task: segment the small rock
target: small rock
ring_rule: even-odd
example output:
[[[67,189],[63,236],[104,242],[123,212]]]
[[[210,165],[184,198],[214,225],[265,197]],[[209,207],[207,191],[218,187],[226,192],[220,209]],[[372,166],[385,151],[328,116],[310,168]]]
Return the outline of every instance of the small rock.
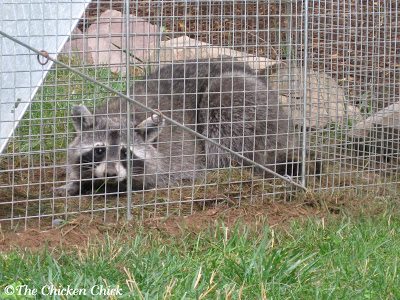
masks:
[[[54,219],[52,222],[52,226],[55,227],[57,227],[63,225],[65,222],[65,220],[61,219]]]

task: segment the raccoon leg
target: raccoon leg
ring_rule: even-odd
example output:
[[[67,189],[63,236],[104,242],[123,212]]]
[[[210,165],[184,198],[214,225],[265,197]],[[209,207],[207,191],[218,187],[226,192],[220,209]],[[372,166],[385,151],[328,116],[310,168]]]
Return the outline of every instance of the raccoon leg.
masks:
[[[79,182],[70,182],[70,183],[57,187],[54,188],[53,191],[55,195],[60,196],[74,196],[78,195],[80,190],[80,186]]]
[[[316,158],[310,158],[309,162],[303,163],[300,159],[292,158],[283,163],[277,165],[275,170],[278,174],[283,175],[287,175],[291,177],[297,177],[301,176],[303,166],[304,164],[306,169],[305,171],[306,175],[313,175],[318,177],[322,174],[323,170],[322,162]]]

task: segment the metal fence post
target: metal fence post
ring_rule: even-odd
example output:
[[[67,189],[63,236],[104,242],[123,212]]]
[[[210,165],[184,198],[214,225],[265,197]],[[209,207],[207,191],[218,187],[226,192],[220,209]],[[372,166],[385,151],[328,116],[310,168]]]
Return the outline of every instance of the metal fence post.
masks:
[[[126,59],[126,96],[130,98],[130,61],[129,57],[130,49],[130,11],[129,0],[124,0],[125,20],[126,30],[125,34],[126,52],[125,51]],[[127,163],[127,208],[126,212],[127,216],[127,220],[130,221],[132,218],[131,208],[132,204],[132,174],[131,170],[132,166],[131,167],[132,162],[128,158]],[[130,101],[126,101],[127,117],[127,147],[128,157],[131,156],[130,152],[132,140],[131,142],[131,130],[130,126],[131,122],[131,114],[129,113],[131,110],[131,105]]]
[[[301,183],[304,187],[306,183],[306,164],[305,164],[307,157],[306,151],[307,143],[307,129],[306,131],[307,123],[307,79],[306,81],[307,75],[307,70],[308,48],[308,4],[309,4],[308,0],[304,0],[304,48],[303,81],[303,108],[302,141],[302,158],[301,179]]]

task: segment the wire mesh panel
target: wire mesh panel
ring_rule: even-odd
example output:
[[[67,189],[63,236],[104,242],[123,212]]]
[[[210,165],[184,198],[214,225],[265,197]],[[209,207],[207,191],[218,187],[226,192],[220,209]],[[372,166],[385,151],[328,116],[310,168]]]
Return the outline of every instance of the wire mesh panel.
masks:
[[[236,203],[284,198],[307,189],[316,191],[348,188],[377,193],[390,192],[397,187],[399,72],[399,1],[283,1],[99,1],[90,3],[61,51],[49,56],[55,62],[22,119],[12,119],[15,129],[0,157],[0,221],[3,226],[45,226],[58,223],[80,213],[100,215],[107,221],[127,217],[138,218],[188,214],[221,201]],[[61,36],[61,32],[44,32],[43,39]],[[7,27],[2,19],[2,39],[7,39]],[[34,91],[38,85],[30,82],[27,86]],[[1,93],[7,87],[2,82]],[[35,48],[29,54],[36,56]]]
[[[326,174],[315,187],[324,189],[352,187],[360,191],[371,191],[379,194],[396,191],[398,180],[398,137],[397,133],[399,90],[399,50],[397,46],[399,38],[399,11],[400,5],[398,1],[350,1],[346,3],[339,1],[310,1],[309,14],[309,30],[307,36],[309,43],[307,59],[310,69],[329,76],[338,84],[338,89],[333,92],[329,91],[331,98],[330,114],[335,114],[339,117],[344,116],[343,122],[332,122],[323,127],[318,125],[317,137],[315,145],[320,147],[325,162]],[[318,95],[327,86],[319,79],[318,86]],[[345,111],[341,106],[341,99],[345,99]]]

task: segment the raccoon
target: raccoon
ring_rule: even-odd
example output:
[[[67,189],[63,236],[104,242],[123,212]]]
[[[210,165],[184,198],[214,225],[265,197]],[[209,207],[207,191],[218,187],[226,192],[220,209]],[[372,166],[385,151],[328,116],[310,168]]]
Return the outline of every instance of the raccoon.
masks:
[[[199,133],[283,175],[297,173],[298,164],[293,154],[299,147],[293,133],[293,126],[286,109],[280,106],[277,93],[270,90],[265,78],[259,77],[246,63],[233,61],[228,62],[205,60],[203,61],[189,61],[163,66],[143,80],[135,80],[130,92],[136,101],[154,109]],[[207,142],[183,130],[177,126],[166,123],[160,115],[150,114],[145,109],[133,104],[131,109],[128,113],[126,99],[112,98],[94,109],[93,113],[84,105],[72,107],[72,119],[76,135],[68,147],[67,184],[61,188],[69,195],[100,193],[116,193],[126,191],[127,181],[127,165],[130,161],[133,191],[173,185],[187,179],[192,180],[204,175],[207,170],[228,167],[234,163],[244,165],[249,163],[238,160],[215,145]],[[254,172],[267,176],[261,169],[254,168]],[[128,134],[130,138],[130,147],[128,152]],[[128,127],[128,114],[131,122]]]

